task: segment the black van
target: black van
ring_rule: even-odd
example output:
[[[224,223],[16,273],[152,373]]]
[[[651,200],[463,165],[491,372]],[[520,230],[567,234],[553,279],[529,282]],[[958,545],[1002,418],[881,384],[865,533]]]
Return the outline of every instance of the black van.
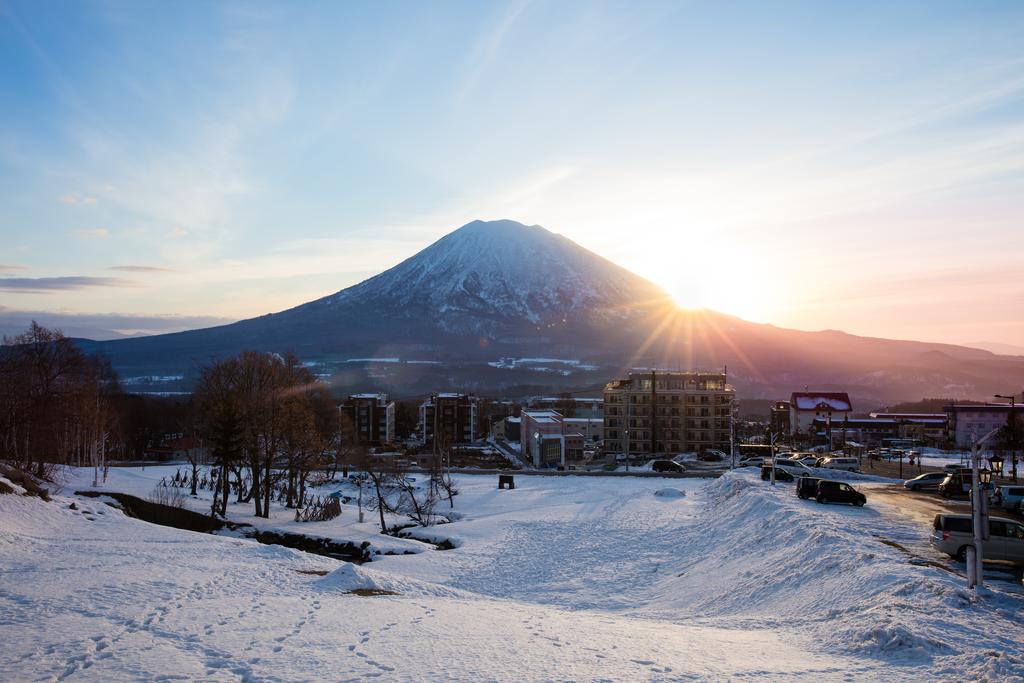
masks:
[[[825,480],[820,480],[817,485],[817,491],[815,497],[818,503],[848,503],[858,507],[863,506],[866,502],[866,496],[856,490],[851,486],[844,482]]]
[[[797,496],[802,499],[814,498],[817,494],[818,483],[822,481],[821,478],[802,476],[797,480],[796,491]]]
[[[775,470],[775,477],[776,481],[790,482],[794,480],[794,475],[783,469],[776,467]],[[772,465],[763,465],[761,469],[761,478],[766,481],[771,479],[772,469]]]

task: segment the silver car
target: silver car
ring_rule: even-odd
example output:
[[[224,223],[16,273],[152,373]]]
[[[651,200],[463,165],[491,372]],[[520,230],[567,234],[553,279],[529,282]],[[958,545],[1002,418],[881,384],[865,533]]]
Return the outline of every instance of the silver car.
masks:
[[[989,539],[983,542],[983,559],[987,561],[1002,561],[1024,566],[1024,524],[1015,520],[999,517],[989,517]],[[968,514],[937,514],[933,522],[934,530],[931,539],[932,545],[939,550],[962,561],[966,558],[967,549],[974,545],[972,516]]]

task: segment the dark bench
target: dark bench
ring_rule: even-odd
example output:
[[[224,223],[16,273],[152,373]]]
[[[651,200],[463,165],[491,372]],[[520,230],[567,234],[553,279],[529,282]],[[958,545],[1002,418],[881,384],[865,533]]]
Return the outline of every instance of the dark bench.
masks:
[[[504,474],[500,474],[498,486],[499,490],[507,488],[510,489],[515,489],[514,479],[513,475]]]

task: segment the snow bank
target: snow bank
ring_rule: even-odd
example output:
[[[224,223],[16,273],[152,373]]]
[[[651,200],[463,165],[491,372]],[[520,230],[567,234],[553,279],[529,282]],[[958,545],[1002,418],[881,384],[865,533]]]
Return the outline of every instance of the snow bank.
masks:
[[[18,484],[15,483],[3,476],[0,476],[0,494],[9,494],[24,495],[26,494],[26,490]]]
[[[660,581],[652,608],[690,611],[693,615],[745,625],[769,619],[774,623],[813,624],[815,643],[824,650],[855,655],[917,662],[975,651],[980,643],[997,650],[1020,652],[1019,639],[1009,621],[996,618],[999,600],[1009,600],[1019,609],[1020,598],[980,596],[964,589],[962,577],[939,567],[911,563],[906,551],[885,543],[885,533],[901,538],[927,535],[927,531],[911,521],[895,521],[872,508],[870,497],[866,508],[824,505],[797,499],[792,485],[770,486],[751,473],[735,470],[708,484],[702,491],[707,500],[701,523],[687,528],[679,541],[702,550],[675,567],[675,574]]]

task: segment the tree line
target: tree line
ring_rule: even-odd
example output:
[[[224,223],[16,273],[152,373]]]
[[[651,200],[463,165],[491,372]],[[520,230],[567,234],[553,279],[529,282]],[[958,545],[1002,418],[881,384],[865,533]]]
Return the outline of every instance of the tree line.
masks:
[[[58,464],[90,465],[98,474],[105,466],[107,454],[123,445],[119,437],[119,420],[113,405],[113,397],[122,393],[116,376],[106,358],[87,355],[59,331],[49,330],[33,322],[25,333],[12,337],[4,337],[0,352],[0,457],[12,465],[43,479],[51,479],[53,467]]]

